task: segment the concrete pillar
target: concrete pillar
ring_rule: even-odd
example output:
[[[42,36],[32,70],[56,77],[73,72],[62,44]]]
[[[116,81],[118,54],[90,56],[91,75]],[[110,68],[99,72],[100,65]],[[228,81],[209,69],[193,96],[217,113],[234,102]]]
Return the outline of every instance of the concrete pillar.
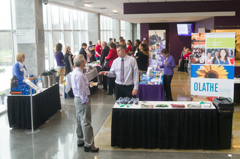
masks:
[[[40,43],[37,43],[37,34],[38,30],[44,31],[43,30],[43,23],[42,0],[15,0],[16,21],[16,30],[35,30],[36,43],[21,43],[17,42],[18,52],[22,52],[26,54],[26,58],[24,63],[26,66],[28,73],[28,74],[32,74],[37,77],[44,71],[45,67],[45,57],[44,46],[44,42]]]
[[[95,44],[97,43],[97,42],[100,38],[100,16],[99,14],[89,13],[88,14],[88,37],[89,41],[92,41],[94,45]]]
[[[120,34],[120,21],[115,19],[112,19],[112,34],[113,38],[114,38],[118,41],[119,41],[118,38],[119,40]]]
[[[134,42],[137,38],[137,24],[133,23],[132,26],[132,41]]]

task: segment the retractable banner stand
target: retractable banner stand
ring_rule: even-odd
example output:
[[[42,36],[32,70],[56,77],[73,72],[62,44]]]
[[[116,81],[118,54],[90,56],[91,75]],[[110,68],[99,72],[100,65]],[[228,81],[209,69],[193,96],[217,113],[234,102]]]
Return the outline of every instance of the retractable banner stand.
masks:
[[[207,33],[205,34],[192,34],[192,48],[194,56],[191,60],[192,61],[191,70],[191,95],[197,95],[211,97],[230,97],[233,101],[234,95],[234,82],[235,48],[235,33]],[[203,45],[197,45],[198,42]],[[196,37],[201,36],[201,39]],[[205,47],[202,46],[205,45]]]
[[[161,65],[163,61],[163,56],[161,54],[161,50],[166,48],[166,30],[149,30],[149,38],[148,40],[150,56],[149,61],[149,67],[152,67],[154,71],[159,71],[159,68],[157,66]]]

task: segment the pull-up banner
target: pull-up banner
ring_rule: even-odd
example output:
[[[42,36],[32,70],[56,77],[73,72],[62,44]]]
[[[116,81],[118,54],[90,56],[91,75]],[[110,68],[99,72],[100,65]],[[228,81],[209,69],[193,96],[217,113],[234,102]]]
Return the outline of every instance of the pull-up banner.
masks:
[[[205,34],[192,34],[192,48],[194,57],[191,59],[192,63],[191,68],[191,95],[198,95],[212,97],[230,97],[233,101],[234,93],[234,80],[235,48],[235,33],[207,33]]]

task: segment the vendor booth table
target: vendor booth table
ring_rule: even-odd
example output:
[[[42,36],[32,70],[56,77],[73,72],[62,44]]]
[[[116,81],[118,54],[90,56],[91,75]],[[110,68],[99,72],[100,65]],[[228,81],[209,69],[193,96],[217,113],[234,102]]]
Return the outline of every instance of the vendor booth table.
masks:
[[[33,121],[34,121],[33,125],[34,129],[37,129],[40,125],[44,123],[59,110],[61,109],[61,104],[59,90],[59,84],[55,84],[39,93],[33,94],[32,98],[33,100]],[[30,99],[30,95],[9,95],[7,104],[8,110],[8,114],[9,126],[12,128],[27,129],[31,129],[31,118]]]
[[[111,142],[111,146],[114,147],[116,146],[122,148],[143,148],[152,149],[156,148],[165,149],[218,149],[218,113],[215,107],[211,104],[211,108],[172,108],[171,106],[164,108],[141,108],[141,104],[144,103],[140,101],[138,105],[126,106],[123,107],[117,104],[115,104],[112,110],[112,119]],[[151,101],[145,103],[150,103],[154,105],[159,104],[187,104],[195,102],[149,102]]]
[[[157,85],[151,85],[143,84],[139,84],[138,92],[137,97],[141,101],[163,101],[165,100],[164,89],[163,84]]]

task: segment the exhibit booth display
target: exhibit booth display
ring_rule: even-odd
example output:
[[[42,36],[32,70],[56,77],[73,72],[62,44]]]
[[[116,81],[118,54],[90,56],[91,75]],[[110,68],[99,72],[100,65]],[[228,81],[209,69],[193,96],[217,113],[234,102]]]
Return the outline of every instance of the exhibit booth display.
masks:
[[[163,69],[162,68],[161,70],[157,67],[162,64],[163,60],[163,56],[161,54],[161,50],[166,48],[166,30],[149,30],[149,50],[150,54],[149,61],[149,67],[152,67],[153,69],[153,71],[163,71]]]
[[[191,59],[191,94],[194,95],[205,96],[209,98],[214,97],[229,97],[233,102],[234,96],[234,72],[235,66],[234,68],[235,62],[235,33],[197,33],[192,35],[192,50],[193,56]]]

